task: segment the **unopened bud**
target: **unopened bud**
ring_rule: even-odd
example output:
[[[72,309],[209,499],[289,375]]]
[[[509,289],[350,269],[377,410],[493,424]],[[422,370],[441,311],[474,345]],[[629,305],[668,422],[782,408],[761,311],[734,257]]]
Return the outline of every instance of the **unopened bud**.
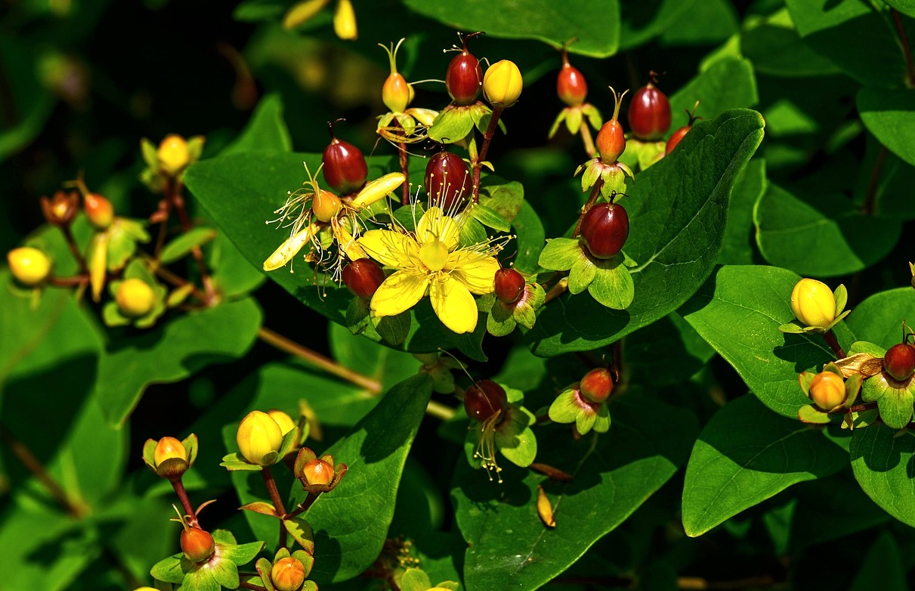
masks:
[[[280,427],[274,419],[266,413],[259,411],[252,411],[241,422],[237,431],[236,439],[241,454],[251,463],[264,466],[275,463],[278,453],[281,448],[283,437]]]
[[[485,72],[483,82],[483,89],[486,99],[495,107],[507,108],[513,105],[519,99],[523,86],[523,80],[519,69],[514,63],[508,60],[502,60],[490,66]]]
[[[140,279],[134,278],[130,278],[125,280],[119,285],[115,295],[115,299],[119,310],[122,315],[131,318],[138,318],[146,315],[154,308],[156,301],[156,296],[153,290],[147,283]]]
[[[793,289],[790,300],[791,308],[796,318],[805,325],[813,327],[826,328],[835,318],[836,302],[832,291],[827,285],[815,280],[806,278],[799,281]]]
[[[301,561],[292,557],[286,557],[276,562],[273,566],[270,576],[273,584],[277,591],[297,591],[303,584],[305,580],[306,574],[305,568]]]
[[[114,218],[114,211],[111,202],[106,198],[98,194],[92,193],[87,193],[84,197],[84,210],[89,221],[94,227],[100,230],[104,230],[111,226]]]
[[[200,563],[210,558],[213,554],[215,550],[215,545],[214,540],[211,534],[199,528],[188,528],[183,530],[180,537],[180,543],[182,551],[188,560],[195,563]]]
[[[846,389],[844,381],[842,377],[827,370],[816,375],[811,382],[809,391],[810,397],[819,408],[824,411],[829,411],[846,401]]]
[[[334,478],[334,467],[328,462],[319,458],[311,460],[304,465],[303,474],[308,484],[324,485],[325,486],[331,484]]]
[[[174,176],[190,163],[190,152],[186,140],[179,135],[172,134],[163,139],[158,148],[157,155],[161,169],[168,174]]]
[[[40,250],[30,247],[19,247],[8,252],[7,259],[11,272],[16,281],[26,286],[32,287],[41,283],[50,275],[51,265],[50,259]]]
[[[156,466],[158,466],[167,460],[175,458],[188,461],[188,454],[182,442],[173,437],[163,437],[157,443],[154,454],[155,462]]]

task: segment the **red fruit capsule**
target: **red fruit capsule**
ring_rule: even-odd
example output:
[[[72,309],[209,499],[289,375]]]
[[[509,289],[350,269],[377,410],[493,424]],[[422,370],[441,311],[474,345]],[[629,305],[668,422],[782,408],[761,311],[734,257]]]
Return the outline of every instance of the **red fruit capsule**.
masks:
[[[594,206],[586,213],[581,225],[581,237],[591,254],[598,259],[608,259],[620,252],[629,235],[629,225],[628,214],[621,205],[609,203],[602,203]]]
[[[641,140],[654,141],[661,139],[667,132],[671,124],[671,110],[667,96],[655,86],[652,81],[645,86],[639,89],[632,98],[629,109],[628,118],[630,128],[635,136]],[[651,74],[652,80],[656,82],[657,75],[653,71]]]
[[[448,65],[445,80],[447,90],[456,105],[463,106],[469,105],[475,102],[481,91],[483,76],[482,70],[478,59],[467,50],[467,41],[480,33],[474,33],[462,37],[463,48],[460,54],[454,57]]]
[[[432,204],[449,211],[454,211],[461,208],[471,190],[472,182],[469,167],[458,155],[447,151],[442,151],[432,156],[427,165],[424,182],[424,187]]]
[[[614,97],[614,112],[612,117],[609,121],[605,122],[599,131],[596,140],[596,146],[600,155],[601,161],[606,164],[614,164],[625,150],[626,146],[625,134],[618,118],[623,97],[628,91],[628,90],[619,95],[611,86],[611,91]]]
[[[480,380],[464,392],[464,406],[467,413],[470,417],[482,423],[493,417],[498,411],[503,411],[507,403],[507,397],[504,389],[499,385],[491,380]]]
[[[185,528],[180,535],[180,546],[187,559],[195,563],[203,562],[211,557],[215,550],[215,545],[214,540],[211,534],[199,528]]]
[[[524,292],[526,284],[524,277],[514,269],[510,268],[502,268],[497,271],[495,275],[494,286],[495,295],[501,301],[507,304],[512,304],[520,300]]]
[[[575,67],[570,64],[568,58],[568,45],[567,43],[562,52],[563,65],[557,78],[557,93],[560,99],[569,106],[578,106],[584,103],[587,95],[588,90],[587,83],[582,73]]]
[[[597,368],[587,373],[580,382],[579,389],[582,395],[588,400],[595,403],[599,403],[605,401],[612,392],[614,385],[610,371],[605,368]]]
[[[886,353],[883,361],[884,369],[891,377],[897,381],[904,381],[909,379],[915,372],[915,347],[905,343],[892,346]]]
[[[668,140],[665,147],[665,155],[671,153],[673,149],[677,146],[682,139],[691,129],[696,120],[702,118],[694,116],[695,111],[698,107],[700,101],[697,101],[692,111],[686,111],[689,117],[688,124],[674,131],[670,138]]]
[[[363,258],[352,261],[345,266],[342,271],[342,278],[344,283],[353,294],[363,299],[370,299],[385,279],[385,274],[381,267],[373,260],[367,258]]]
[[[330,132],[332,140],[323,153],[323,174],[325,181],[333,190],[342,195],[348,195],[356,192],[364,186],[368,173],[367,163],[362,152],[350,143],[337,139],[334,134],[334,123],[329,123]]]

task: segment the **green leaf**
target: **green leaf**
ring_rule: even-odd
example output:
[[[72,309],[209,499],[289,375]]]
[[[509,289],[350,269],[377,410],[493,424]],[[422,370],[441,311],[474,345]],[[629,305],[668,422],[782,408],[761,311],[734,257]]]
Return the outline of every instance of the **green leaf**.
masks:
[[[910,165],[915,165],[915,105],[915,93],[910,89],[891,90],[872,88],[862,88],[857,95],[857,105],[862,121],[869,131],[889,150]]]
[[[202,227],[196,227],[185,233],[184,232],[164,246],[160,255],[160,260],[162,264],[166,265],[178,260],[190,253],[193,248],[198,247],[214,239],[217,235],[216,231],[210,228]]]
[[[489,227],[501,232],[510,232],[511,226],[508,220],[504,218],[501,214],[480,203],[469,206],[470,213],[474,218],[485,226]]]
[[[281,96],[277,94],[270,94],[261,99],[247,125],[238,138],[220,152],[220,156],[255,151],[291,152],[292,146],[289,132],[283,118],[283,112],[284,108]]]
[[[888,5],[896,9],[901,13],[913,18],[915,18],[915,0],[882,0]]]
[[[730,109],[754,107],[759,101],[752,63],[745,59],[731,58],[719,62],[700,74],[669,97],[672,114],[672,130],[688,123],[688,115],[683,111],[692,111],[697,100],[702,101],[694,114],[708,120],[715,119]]]
[[[754,250],[752,236],[755,232],[753,221],[753,212],[757,202],[766,190],[767,184],[765,160],[757,158],[751,161],[738,179],[731,197],[722,249],[718,264],[753,264]]]
[[[559,271],[570,270],[578,263],[590,260],[585,256],[578,239],[564,238],[555,238],[547,242],[540,254],[538,264],[546,269]],[[587,282],[584,282],[584,286],[587,287]]]
[[[684,381],[702,369],[715,354],[714,350],[678,313],[672,313],[664,318],[630,335],[624,342],[624,352],[625,366],[629,372],[629,380],[633,383],[658,386],[671,385]]]
[[[853,581],[849,591],[869,591],[873,589],[879,589],[883,591],[906,591],[910,588],[907,579],[907,568],[902,559],[899,547],[892,533],[883,530],[878,536],[876,540],[870,547],[865,557],[864,562]]]
[[[234,589],[238,588],[239,582],[239,576],[238,569],[235,563],[230,560],[223,559],[209,562],[208,564],[210,573],[214,580],[222,586],[228,589]]]
[[[26,42],[26,37],[17,35],[12,32],[0,36],[0,61],[7,84],[4,100],[9,100],[12,104],[5,105],[6,111],[15,115],[11,118],[5,118],[0,133],[0,162],[19,151],[30,143],[37,137],[53,110],[56,100],[48,87],[39,80],[40,67],[33,51]]]
[[[887,350],[902,341],[902,320],[912,318],[911,314],[915,307],[915,291],[910,287],[904,287],[877,293],[872,295],[856,306],[846,322],[858,340],[871,342]]]
[[[100,403],[110,424],[119,426],[124,424],[149,384],[176,382],[215,362],[225,362],[243,356],[253,343],[261,322],[261,310],[251,298],[235,302],[225,303],[209,309],[187,313],[158,325],[152,330],[137,336],[115,337],[108,342],[99,363],[99,375],[96,385]]]
[[[794,77],[807,77],[831,75],[841,72],[832,62],[812,49],[800,38],[787,8],[783,8],[767,16],[748,19],[745,23],[745,28],[740,37],[740,48],[743,55],[751,61],[755,70],[760,73],[773,76]]]
[[[418,372],[419,362],[410,354],[392,350],[351,334],[345,327],[332,323],[328,329],[328,338],[333,358],[341,364],[354,370],[365,376],[379,380],[384,391]]]
[[[560,5],[548,0],[523,0],[507,4],[489,2],[485,0],[460,0],[444,3],[419,0],[405,0],[405,5],[412,10],[426,16],[440,21],[446,25],[460,30],[471,31],[485,30],[488,36],[499,38],[541,40],[559,49],[571,37],[578,37],[578,41],[570,47],[570,52],[593,57],[606,57],[616,53],[620,35],[620,8],[617,0],[605,0],[596,11],[594,5],[586,0],[569,0]]]
[[[623,203],[629,213],[630,235],[625,250],[639,265],[631,270],[635,295],[633,302],[625,311],[608,310],[597,303],[575,301],[574,306],[567,306],[565,297],[546,306],[533,330],[527,334],[537,355],[552,356],[569,351],[588,350],[611,343],[626,335],[663,317],[683,304],[699,287],[712,270],[719,253],[725,228],[728,197],[739,173],[747,163],[762,139],[763,122],[758,113],[746,110],[732,110],[711,122],[700,122],[684,138],[676,150],[639,176]]]
[[[669,478],[686,458],[686,452],[695,437],[697,427],[693,416],[634,391],[612,402],[610,410],[613,420],[609,435],[593,435],[574,442],[563,428],[543,431],[538,460],[573,474],[571,483],[551,482],[539,473],[520,469],[505,462],[502,485],[491,481],[462,461],[458,462],[451,491],[458,525],[468,544],[465,558],[464,581],[468,591],[478,591],[503,588],[536,589],[561,573],[579,558],[600,538],[617,527]],[[547,530],[536,516],[537,485],[542,485],[555,511],[556,528]]]
[[[795,420],[799,408],[810,403],[798,384],[798,374],[808,370],[819,370],[824,364],[837,359],[820,334],[783,334],[777,327],[794,319],[790,306],[790,294],[800,277],[792,272],[775,267],[755,266],[723,266],[680,311],[686,320],[740,375],[754,394],[771,410]],[[853,340],[849,330],[840,323],[836,329],[839,340],[847,348]]]
[[[831,475],[846,465],[846,455],[842,449],[824,437],[821,429],[782,417],[768,410],[754,396],[744,396],[729,403],[717,412],[701,432],[691,454],[685,477],[682,508],[684,529],[689,536],[699,536],[733,516],[771,497],[794,484]]]
[[[901,233],[901,223],[862,214],[850,199],[838,194],[811,195],[803,200],[771,183],[756,205],[753,219],[757,229],[756,239],[761,253],[770,264],[787,268],[800,274],[827,277],[850,274],[867,268],[886,256],[894,247]]]
[[[808,46],[831,61],[848,75],[866,86],[889,88],[903,86],[905,61],[895,33],[885,19],[888,15],[880,15],[873,4],[856,0],[785,0],[799,33]],[[868,39],[866,44],[849,43],[849,39]],[[911,22],[907,22],[907,33],[910,39],[914,28]]]
[[[458,107],[441,111],[434,121],[432,126],[428,131],[429,138],[440,143],[450,143],[459,142],[465,138],[474,128],[474,119],[472,114],[469,109]]]
[[[185,571],[182,567],[182,562],[183,554],[180,553],[166,558],[156,563],[149,572],[156,579],[160,581],[180,584],[183,580],[185,575]]]
[[[518,254],[514,265],[517,270],[524,273],[536,273],[539,269],[538,260],[545,243],[545,231],[536,211],[529,203],[524,202],[516,217],[511,221],[517,236],[517,242],[516,246]]]
[[[243,296],[259,287],[267,279],[264,275],[247,261],[233,244],[220,231],[210,246],[208,262],[211,269],[213,282],[223,297],[232,298]]]
[[[506,181],[494,175],[486,175],[481,182],[480,203],[495,212],[509,222],[513,222],[525,204],[523,184],[515,181]],[[510,231],[507,226],[505,232]]]
[[[673,25],[680,25],[685,20],[691,20],[697,16],[692,13],[697,0],[662,0],[653,2],[639,2],[631,3],[627,2],[622,4],[622,15],[620,49],[631,49],[643,44],[662,33]],[[691,18],[683,19],[689,13]],[[703,0],[702,5],[709,1]]]
[[[915,528],[915,483],[910,472],[912,464],[915,460],[915,436],[908,432],[896,437],[896,431],[877,423],[868,427],[854,430],[850,447],[851,462],[855,477],[863,490],[874,502],[895,518]]]

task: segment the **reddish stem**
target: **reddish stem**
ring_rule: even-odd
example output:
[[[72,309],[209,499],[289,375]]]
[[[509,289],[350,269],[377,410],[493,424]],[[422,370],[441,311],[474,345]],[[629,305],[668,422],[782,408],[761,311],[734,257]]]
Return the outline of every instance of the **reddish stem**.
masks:
[[[834,352],[838,359],[843,359],[847,356],[839,343],[838,343],[837,339],[831,330],[824,333],[823,334],[824,339],[830,346]]]
[[[910,88],[915,87],[915,63],[913,63],[912,51],[911,51],[901,17],[899,13],[896,9],[891,9],[891,13],[902,47],[907,67],[905,82]]]
[[[473,164],[473,192],[472,196],[474,204],[479,201],[480,181],[482,163],[486,161],[486,157],[500,117],[505,108],[501,107],[495,107],[492,112],[489,124],[484,135],[484,139],[479,153]]]
[[[862,412],[873,409],[877,407],[877,402],[867,403],[856,405],[849,407],[849,412]]]
[[[573,237],[579,237],[582,222],[584,217],[597,200],[604,183],[603,179],[599,177],[596,181],[592,188],[592,190],[587,202],[583,207],[579,218],[573,233]]]
[[[180,182],[169,181],[166,190],[166,198],[174,208],[178,214],[180,225],[185,233],[191,230],[193,226],[186,209],[184,199],[181,193],[182,189]],[[206,296],[205,304],[210,305],[214,303],[215,295],[215,291],[204,260],[202,250],[195,246],[191,251],[197,265]]]
[[[321,493],[308,493],[308,495],[304,501],[300,503],[298,507],[289,514],[288,517],[295,517],[309,510],[310,508],[318,498]]]
[[[284,504],[277,488],[270,466],[264,466],[260,472],[265,483],[269,494],[275,508],[280,519],[279,526],[279,548],[286,548],[287,531],[283,522],[287,516]]]
[[[85,259],[80,251],[70,228],[69,225],[59,226],[64,236],[72,255],[78,264],[82,274],[88,275],[88,268]]]
[[[180,479],[172,482],[173,487],[181,503],[185,513],[188,517],[187,522],[189,526],[199,528],[199,523],[196,514],[181,480]]]
[[[407,206],[410,200],[409,171],[409,159],[405,142],[398,143],[399,159],[402,174],[404,175],[404,182],[402,186],[402,205]]]
[[[62,277],[51,277],[47,280],[49,284],[56,287],[73,287],[88,283],[90,279],[85,275],[76,275],[78,276]]]

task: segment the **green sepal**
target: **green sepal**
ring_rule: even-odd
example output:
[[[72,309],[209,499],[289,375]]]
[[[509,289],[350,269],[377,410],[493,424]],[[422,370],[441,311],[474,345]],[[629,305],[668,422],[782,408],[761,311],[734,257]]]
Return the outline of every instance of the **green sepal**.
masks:
[[[257,501],[243,505],[238,510],[245,510],[273,517],[278,517],[275,507],[269,503],[261,501]]]
[[[151,568],[150,573],[152,577],[160,581],[177,584],[180,584],[184,581],[185,571],[182,564],[182,558],[187,562],[182,553],[177,553],[158,562]]]
[[[634,284],[629,270],[623,262],[623,257],[617,256],[607,261],[600,261],[596,263],[597,273],[587,289],[594,299],[604,306],[613,309],[624,310],[631,304],[634,298]]]
[[[437,584],[436,583],[436,587],[449,590],[447,591],[459,591],[460,587],[460,583],[453,581],[444,581]]]
[[[915,403],[915,396],[907,389],[888,388],[888,391],[881,396],[877,402],[880,416],[883,422],[888,426],[895,429],[904,429],[911,421],[913,413],[913,403]],[[876,376],[872,379],[882,376]]]
[[[468,209],[471,216],[483,225],[501,232],[509,232],[511,229],[511,223],[496,211],[479,203],[472,204]]]
[[[314,581],[306,580],[303,585],[300,591],[319,591],[318,585]]]
[[[480,133],[485,134],[490,123],[492,114],[491,110],[488,110],[478,117],[475,124]],[[507,128],[501,116],[497,124],[503,134],[507,134]]]
[[[816,372],[805,371],[799,374],[799,383],[801,388],[803,392],[808,398],[810,397],[809,392],[812,382],[816,375]]]
[[[580,410],[576,417],[575,423],[577,432],[582,435],[587,434],[595,424],[597,419],[597,412],[589,412],[584,410]]]
[[[583,249],[579,248],[581,255],[572,267],[569,274],[568,281],[568,289],[571,294],[576,295],[586,290],[595,278],[598,268],[590,258],[584,254]]]
[[[800,407],[798,411],[798,417],[801,422],[809,424],[819,424],[817,425],[827,424],[831,422],[830,416],[816,407],[817,406],[812,404]]]
[[[308,577],[313,569],[315,560],[313,556],[309,553],[303,550],[297,550],[290,555],[297,560],[302,563],[305,569],[305,576]]]
[[[578,403],[578,395],[574,388],[569,388],[560,393],[550,406],[548,413],[549,417],[553,422],[565,424],[575,422],[576,419],[581,409]]]
[[[512,312],[512,317],[514,321],[528,329],[532,329],[536,322],[536,314],[535,309],[529,302],[521,301],[514,305]],[[543,291],[541,287],[540,289],[541,293]]]
[[[573,135],[578,134],[582,123],[582,113],[580,109],[576,108],[568,108],[568,113],[565,120],[568,131]]]
[[[595,158],[583,164],[577,169],[576,174],[577,174],[579,170],[584,170],[581,181],[581,186],[582,192],[588,192],[600,176],[603,169],[603,165],[599,158]]]
[[[141,154],[143,159],[147,166],[157,172],[159,166],[157,148],[151,141],[144,137],[141,140]]]
[[[188,570],[185,575],[181,585],[181,591],[221,591],[221,586],[214,576],[212,568],[201,569]]]
[[[516,327],[516,321],[514,317],[515,304],[507,304],[496,299],[491,306],[487,320],[487,331],[494,336],[500,337],[509,335]]]
[[[237,541],[231,531],[223,529],[217,529],[210,533],[214,537],[214,542],[219,543],[225,545],[237,545]]]
[[[416,127],[416,120],[411,115],[404,113],[396,113],[395,117],[398,123],[403,130],[403,133],[407,136],[413,135]]]
[[[116,217],[111,226],[105,231],[108,236],[107,263],[108,271],[119,271],[123,268],[136,252],[138,242],[144,243],[149,242],[150,236],[146,231],[143,222],[126,218]]]
[[[602,127],[603,123],[602,117],[598,109],[593,105],[589,103],[584,103],[580,108],[583,114],[587,117],[590,124],[595,130],[599,130]]]
[[[596,418],[593,428],[594,431],[600,433],[605,433],[609,431],[611,424],[611,418],[608,406],[606,403],[601,403],[597,409]]]
[[[258,559],[255,565],[255,569],[259,574],[265,588],[269,591],[276,591],[276,589],[272,582],[271,574],[273,565],[271,561],[263,557]]]
[[[290,551],[285,547],[280,547],[275,554],[273,559],[274,563],[278,561],[291,556]]]
[[[172,309],[177,307],[184,303],[189,296],[193,293],[195,287],[192,283],[188,283],[176,288],[169,292],[165,301],[165,305],[167,309]]]
[[[144,462],[150,469],[155,470],[155,452],[158,442],[157,440],[147,439],[142,450],[142,457]]]
[[[197,435],[192,433],[181,442],[187,453],[187,462],[189,466],[193,466],[197,457],[199,446]]]
[[[238,569],[236,563],[224,556],[220,556],[217,560],[211,560],[207,565],[212,575],[213,579],[223,587],[230,589],[238,589],[240,581]]]
[[[537,453],[537,443],[535,434],[529,426],[537,420],[525,407],[512,405],[505,420],[495,431],[495,444],[504,457],[513,463],[521,467],[526,467],[533,463]]]
[[[787,323],[783,324],[778,327],[778,330],[783,333],[794,334],[802,334],[807,331],[805,331],[805,327],[801,325],[796,321],[794,321]]]
[[[539,257],[538,264],[545,269],[559,271],[566,271],[571,269],[579,259],[585,256],[577,239],[561,238],[556,238],[548,240]]]
[[[229,471],[258,471],[263,470],[263,466],[248,462],[241,456],[237,453],[232,453],[223,457],[220,466],[225,468]]]
[[[822,371],[832,373],[844,379],[844,376],[842,372],[835,363],[829,362],[824,366]]]
[[[366,300],[354,295],[349,304],[346,312],[345,321],[347,328],[355,335],[361,334],[369,325],[371,321],[370,308],[370,300]]]
[[[847,303],[847,291],[844,284],[840,284],[834,291],[834,296],[836,309],[835,310],[836,319],[839,320],[844,316],[842,313]]]
[[[626,144],[626,152],[632,151],[636,157],[640,169],[644,171],[664,157],[666,150],[666,141],[648,142],[644,142],[630,137]]]
[[[563,109],[558,115],[554,121],[548,133],[548,139],[552,139],[559,128],[561,124],[565,119],[567,115],[567,109]]]
[[[286,529],[290,534],[303,549],[310,554],[314,555],[314,535],[310,525],[301,515],[293,518],[284,520],[283,523]]]
[[[623,162],[618,162],[614,165],[608,166],[604,166],[600,173],[600,178],[604,181],[600,191],[601,196],[608,199],[612,193],[626,193],[626,180],[627,176],[631,178],[633,176],[630,169]]]
[[[444,109],[435,119],[432,125],[427,132],[429,138],[440,143],[452,143],[459,142],[465,138],[472,130],[475,124],[473,113],[470,109],[458,107]]]
[[[408,568],[403,574],[399,586],[401,591],[428,591],[432,586],[431,581],[425,572],[418,568]]]
[[[277,459],[274,463],[281,461],[297,442],[297,438],[298,432],[294,429],[292,429],[284,435],[280,448]]]
[[[409,333],[412,320],[409,310],[394,316],[387,316],[379,318],[372,316],[371,321],[378,334],[388,343],[392,345],[399,345],[403,343]]]
[[[221,556],[231,561],[237,565],[243,565],[253,560],[265,547],[265,542],[260,541],[243,544],[227,543],[219,544]]]
[[[850,377],[845,381],[846,395],[846,400],[840,407],[846,410],[852,406],[853,406],[862,387],[864,378],[863,375],[856,373]]]

